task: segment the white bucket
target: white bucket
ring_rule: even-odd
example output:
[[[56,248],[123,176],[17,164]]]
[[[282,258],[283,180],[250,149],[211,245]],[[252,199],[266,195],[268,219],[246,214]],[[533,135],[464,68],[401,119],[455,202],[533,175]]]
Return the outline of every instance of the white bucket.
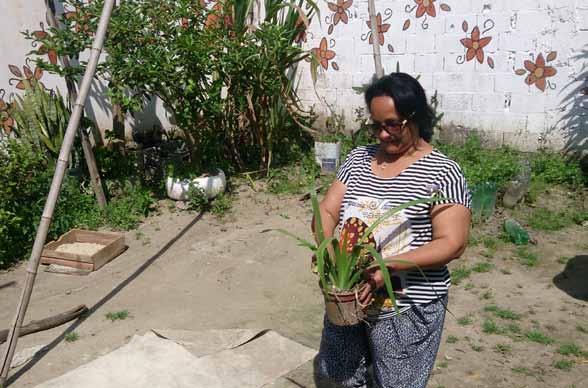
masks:
[[[332,173],[336,172],[339,166],[339,160],[341,148],[341,142],[331,143],[333,142],[314,142],[315,152],[315,159],[317,163],[321,166],[321,173]]]
[[[204,176],[193,179],[184,179],[169,177],[167,177],[166,184],[166,189],[168,197],[175,200],[180,200],[184,201],[188,199],[188,193],[191,184],[201,188],[210,200],[226,190],[226,176],[222,170],[218,169],[216,175]]]

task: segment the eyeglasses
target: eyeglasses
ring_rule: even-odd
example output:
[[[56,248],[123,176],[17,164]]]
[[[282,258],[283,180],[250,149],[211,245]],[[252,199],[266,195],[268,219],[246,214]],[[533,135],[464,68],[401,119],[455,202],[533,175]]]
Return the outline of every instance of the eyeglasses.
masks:
[[[393,120],[386,120],[383,122],[379,122],[375,121],[369,124],[373,133],[376,137],[380,133],[383,128],[389,135],[394,136],[398,134],[404,127],[409,120],[405,119],[401,121]]]

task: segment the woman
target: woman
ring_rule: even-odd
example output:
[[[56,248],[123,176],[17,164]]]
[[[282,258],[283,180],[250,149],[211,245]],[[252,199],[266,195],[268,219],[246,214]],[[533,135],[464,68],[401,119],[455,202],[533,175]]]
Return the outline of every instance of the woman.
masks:
[[[426,386],[439,346],[444,320],[450,278],[446,264],[460,256],[465,249],[470,225],[470,195],[460,167],[431,146],[433,113],[427,102],[425,92],[416,79],[405,73],[393,73],[374,82],[366,91],[365,98],[379,144],[355,148],[342,166],[320,205],[324,230],[330,236],[338,226],[340,230],[361,230],[357,224],[368,225],[388,209],[418,198],[430,198],[433,193],[447,199],[434,204],[422,204],[411,206],[380,225],[369,239],[384,256],[391,274],[399,310],[394,309],[386,294],[382,274],[376,264],[366,271],[366,284],[360,291],[359,299],[362,304],[369,305],[367,322],[353,326],[334,326],[326,318],[317,363],[317,383],[330,382],[345,387],[362,387],[367,385],[367,369],[371,364],[377,387],[414,388]],[[418,271],[417,266],[424,271],[425,277]]]

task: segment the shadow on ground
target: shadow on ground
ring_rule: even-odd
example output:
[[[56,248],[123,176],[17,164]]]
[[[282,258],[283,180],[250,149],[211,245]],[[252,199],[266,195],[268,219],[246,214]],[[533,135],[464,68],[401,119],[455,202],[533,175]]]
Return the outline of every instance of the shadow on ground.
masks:
[[[23,375],[42,359],[48,353],[64,340],[65,336],[69,333],[72,332],[97,311],[102,306],[118,294],[165,253],[193,226],[202,218],[203,213],[200,213],[173,238],[164,245],[160,250],[147,260],[127,278],[119,284],[110,292],[89,309],[88,313],[81,317],[73,323],[49,344],[35,355],[35,356],[13,375],[8,378],[5,386],[9,386],[14,383]]]
[[[588,255],[577,255],[568,261],[563,271],[554,277],[553,281],[556,286],[570,296],[583,301],[588,301]]]

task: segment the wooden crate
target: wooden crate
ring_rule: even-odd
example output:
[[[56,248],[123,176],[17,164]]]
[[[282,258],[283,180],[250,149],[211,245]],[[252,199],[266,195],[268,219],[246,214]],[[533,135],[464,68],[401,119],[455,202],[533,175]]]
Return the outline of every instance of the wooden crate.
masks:
[[[124,235],[119,233],[90,231],[78,229],[73,229],[60,237],[57,241],[53,241],[45,245],[41,257],[41,264],[56,264],[75,268],[88,271],[95,271],[123,252],[127,248],[125,244]],[[92,255],[84,254],[78,254],[55,251],[61,245],[78,242],[81,243],[95,243],[105,246]]]

